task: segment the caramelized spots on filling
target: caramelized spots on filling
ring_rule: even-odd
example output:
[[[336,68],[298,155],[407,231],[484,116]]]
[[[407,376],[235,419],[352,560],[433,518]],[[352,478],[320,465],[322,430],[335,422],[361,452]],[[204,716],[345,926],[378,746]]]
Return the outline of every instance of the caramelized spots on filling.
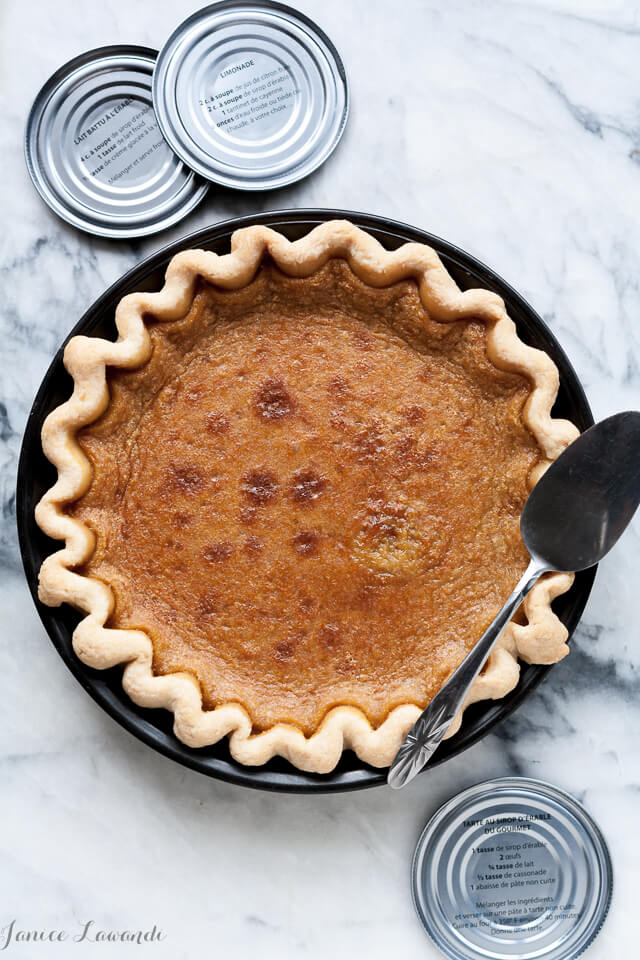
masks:
[[[336,624],[324,624],[319,631],[319,639],[321,644],[327,649],[332,650],[340,644],[340,627]]]
[[[296,650],[296,643],[292,640],[285,639],[278,642],[275,646],[273,655],[275,660],[282,663],[286,663],[292,659]]]
[[[234,552],[234,546],[231,542],[223,542],[210,543],[203,552],[204,559],[209,562],[216,563],[228,560]]]
[[[214,436],[221,436],[228,433],[230,423],[229,418],[222,413],[218,412],[209,412],[206,417],[206,427],[208,432]]]
[[[211,592],[207,592],[198,599],[197,609],[199,616],[205,619],[213,618],[219,610],[220,605],[217,596]]]
[[[276,421],[289,416],[294,411],[294,403],[289,391],[281,379],[269,379],[262,383],[256,394],[254,405],[258,416],[265,421]]]
[[[192,518],[186,513],[180,512],[176,512],[173,516],[173,523],[176,528],[181,529],[188,527],[191,522]]]
[[[354,457],[359,463],[366,464],[373,464],[385,451],[385,441],[383,437],[378,423],[372,422],[371,424],[356,432],[351,441]]]
[[[277,479],[273,474],[265,470],[252,470],[242,476],[241,489],[247,500],[253,505],[262,506],[276,499],[278,494],[279,486]]]
[[[319,535],[314,531],[300,531],[293,536],[292,542],[294,550],[302,556],[310,556],[315,555],[318,551]]]
[[[168,485],[173,487],[177,490],[189,494],[194,494],[202,490],[205,485],[205,480],[201,472],[197,467],[188,465],[182,465],[178,466],[171,464],[167,473],[167,479]]]
[[[404,417],[409,424],[415,424],[422,423],[426,416],[424,408],[417,404],[409,404],[402,412]]]
[[[316,469],[311,468],[297,471],[293,474],[290,487],[290,497],[296,503],[302,505],[310,505],[321,496],[326,486],[326,477],[319,473]]]
[[[68,509],[96,532],[96,550],[81,571],[112,585],[115,603],[109,626],[144,629],[152,639],[156,674],[188,671],[199,679],[206,709],[230,701],[244,704],[257,732],[277,722],[295,723],[309,736],[334,705],[355,704],[377,725],[400,703],[426,704],[481,634],[525,569],[527,557],[519,535],[519,516],[527,496],[527,477],[541,455],[521,416],[531,388],[524,377],[496,369],[486,357],[486,328],[474,320],[439,324],[425,313],[414,280],[374,289],[357,280],[343,260],[333,260],[310,278],[287,278],[267,261],[247,288],[229,292],[201,283],[187,317],[171,323],[149,323],[153,352],[140,370],[109,370],[110,407],[78,436],[93,468],[93,481],[84,496]]]

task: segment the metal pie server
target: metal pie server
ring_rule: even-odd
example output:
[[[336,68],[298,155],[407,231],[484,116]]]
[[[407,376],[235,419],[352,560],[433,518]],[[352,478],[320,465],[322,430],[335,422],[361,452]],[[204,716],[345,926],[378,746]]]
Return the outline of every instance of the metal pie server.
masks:
[[[521,536],[532,560],[500,612],[471,651],[420,716],[407,736],[389,770],[388,784],[399,789],[414,778],[430,759],[461,707],[470,688],[507,624],[540,576],[551,571],[576,572],[597,564],[615,544],[632,518],[640,500],[640,412],[631,411],[614,415],[595,425],[582,434],[554,461],[535,486],[528,499],[521,517]]]

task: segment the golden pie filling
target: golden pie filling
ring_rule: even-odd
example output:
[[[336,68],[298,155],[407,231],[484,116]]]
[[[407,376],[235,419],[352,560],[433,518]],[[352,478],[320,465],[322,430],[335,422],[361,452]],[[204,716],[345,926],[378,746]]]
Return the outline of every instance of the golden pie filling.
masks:
[[[205,709],[233,701],[245,707],[256,732],[287,721],[310,736],[333,706],[359,706],[375,728],[399,704],[425,705],[483,632],[526,567],[527,556],[518,531],[530,471],[542,454],[521,417],[532,386],[525,377],[499,370],[486,358],[486,326],[473,320],[439,324],[428,317],[413,280],[374,290],[357,279],[343,260],[334,259],[310,278],[289,278],[266,261],[250,285],[227,292],[201,282],[189,313],[182,321],[162,323],[146,317],[153,346],[151,359],[136,371],[108,370],[111,403],[102,417],[77,435],[94,471],[89,490],[67,510],[96,533],[96,550],[79,572],[110,584],[116,602],[107,626],[143,629],[152,640],[154,674],[189,672],[199,680]]]

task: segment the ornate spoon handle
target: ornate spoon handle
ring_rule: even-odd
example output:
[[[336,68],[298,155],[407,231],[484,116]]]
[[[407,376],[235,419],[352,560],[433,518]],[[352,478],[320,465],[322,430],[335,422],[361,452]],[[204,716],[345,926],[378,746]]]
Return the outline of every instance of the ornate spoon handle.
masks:
[[[387,783],[397,790],[413,779],[425,765],[443,738],[454,718],[461,708],[472,684],[480,672],[492,649],[520,604],[542,573],[550,569],[534,559],[530,564],[502,609],[461,664],[450,677],[435,697],[422,713],[403,742],[390,768]]]

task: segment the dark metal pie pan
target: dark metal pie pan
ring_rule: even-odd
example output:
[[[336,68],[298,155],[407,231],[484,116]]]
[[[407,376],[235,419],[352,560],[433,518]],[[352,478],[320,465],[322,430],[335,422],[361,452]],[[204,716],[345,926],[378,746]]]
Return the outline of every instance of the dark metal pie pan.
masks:
[[[17,521],[24,569],[39,615],[60,656],[87,692],[123,727],[159,752],[188,767],[215,778],[259,789],[314,793],[352,790],[381,785],[387,772],[370,767],[347,750],[334,772],[322,776],[301,772],[279,757],[260,767],[242,766],[230,757],[226,739],[211,747],[195,750],[181,743],[172,732],[172,716],[168,711],[137,708],[121,687],[121,667],[99,672],[83,664],[72,651],[71,634],[80,616],[66,605],[51,609],[37,600],[37,578],[42,559],[60,546],[41,533],[34,520],[34,506],[55,480],[55,471],[41,452],[40,428],[47,414],[70,395],[72,383],[62,364],[62,346],[44,377],[28,418],[20,457],[17,482]],[[347,218],[375,236],[386,248],[393,249],[408,241],[427,243],[436,249],[460,288],[483,287],[501,294],[524,342],[547,351],[560,371],[560,391],[553,414],[572,420],[582,431],[594,422],[584,391],[564,351],[540,317],[512,287],[476,259],[451,244],[416,228],[380,217],[339,210],[291,210],[234,219],[203,229],[163,248],[123,276],[92,305],[70,333],[115,338],[114,311],[119,299],[129,292],[158,290],[162,285],[165,269],[173,254],[193,246],[228,253],[230,236],[235,229],[254,223],[268,224],[294,240],[319,223],[336,217]],[[551,667],[522,664],[520,681],[516,689],[500,701],[479,703],[467,709],[460,732],[441,745],[425,775],[434,764],[443,762],[472,745],[508,716],[545,677]],[[554,608],[571,635],[578,624],[593,584],[593,570],[578,574],[571,590],[554,601]]]

